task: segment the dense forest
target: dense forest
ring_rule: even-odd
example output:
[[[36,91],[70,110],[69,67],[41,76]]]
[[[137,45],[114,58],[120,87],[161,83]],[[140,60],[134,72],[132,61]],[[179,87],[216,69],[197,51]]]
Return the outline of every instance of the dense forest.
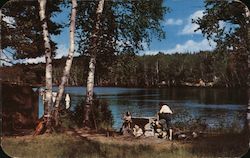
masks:
[[[197,85],[201,79],[207,86],[226,87],[245,87],[247,80],[247,72],[246,74],[247,63],[246,59],[238,54],[231,52],[223,53],[219,51],[208,52],[208,50],[196,53],[185,53],[165,54],[160,52],[156,55],[137,55],[133,53],[124,53],[116,56],[108,57],[104,60],[104,59],[97,60],[96,78],[95,79],[96,86],[110,86],[133,87],[155,87],[178,86],[197,86]],[[4,71],[2,78],[4,80],[10,80],[14,82],[21,82],[33,84],[40,84],[44,83],[44,65],[40,63],[41,64],[32,64],[26,65],[22,64],[18,64],[13,67],[2,67],[0,71]],[[89,56],[79,56],[74,59],[70,76],[67,82],[67,86],[86,86],[86,78],[88,71],[88,66]],[[63,63],[65,63],[66,58],[53,60],[53,84],[58,85],[61,79],[63,68]],[[8,73],[14,74],[16,74],[16,78],[8,77]]]
[[[234,3],[214,1],[206,1],[204,15],[202,18],[195,19],[191,22],[198,24],[198,28],[207,39],[214,40],[217,44],[216,49],[212,52],[194,52],[167,54],[160,52],[156,55],[139,55],[143,50],[142,43],[150,44],[151,36],[162,39],[166,36],[162,26],[163,15],[168,14],[170,9],[163,5],[163,1],[157,1],[157,3],[138,1],[130,4],[106,1],[101,13],[95,11],[99,3],[81,1],[78,5],[79,12],[71,18],[76,19],[72,28],[76,29],[76,38],[77,53],[82,55],[78,57],[75,57],[72,65],[68,64],[67,73],[63,75],[67,81],[66,86],[86,86],[88,77],[92,75],[96,86],[148,87],[183,86],[209,86],[232,87],[245,87],[249,80],[247,64],[248,53],[247,26],[247,21],[241,5]],[[21,59],[39,57],[44,55],[44,48],[40,48],[43,42],[42,29],[39,18],[39,8],[38,1],[32,8],[28,2],[21,4],[14,2],[8,4],[3,11],[3,15],[14,19],[15,23],[2,22],[3,34],[2,51],[4,55],[9,54],[14,59]],[[44,64],[31,64],[29,65],[17,64],[12,67],[1,67],[1,80],[6,81],[25,83],[35,85],[39,84],[44,85],[46,78],[44,78],[46,70]],[[48,3],[49,12],[46,12],[48,23],[48,30],[51,35],[59,35],[64,25],[56,22],[51,18],[62,11],[63,5],[70,6],[70,3],[63,4],[59,3]],[[54,85],[60,85],[67,57],[60,59],[53,59],[53,76],[51,79]],[[55,56],[55,51],[57,48],[57,44],[51,40],[51,56]],[[229,29],[218,25],[222,21],[231,24]],[[97,33],[100,39],[98,44],[96,39]],[[94,66],[92,71],[88,68],[91,64]],[[88,72],[95,72],[96,74],[89,75]],[[222,8],[232,8],[227,11]],[[30,40],[34,48],[30,47]],[[10,75],[15,74],[15,79]],[[70,39],[73,41],[74,34]],[[10,49],[15,52],[9,53]],[[19,31],[21,30],[32,30],[30,31]],[[14,16],[21,14],[19,17]],[[134,18],[130,18],[132,14]],[[70,59],[70,63],[74,59]]]

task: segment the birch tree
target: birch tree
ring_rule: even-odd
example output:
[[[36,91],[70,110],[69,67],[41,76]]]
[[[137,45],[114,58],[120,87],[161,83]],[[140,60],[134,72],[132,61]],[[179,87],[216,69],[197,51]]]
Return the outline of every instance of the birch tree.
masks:
[[[61,102],[65,87],[65,85],[69,77],[72,63],[75,50],[74,38],[75,36],[75,28],[76,14],[77,2],[76,0],[72,0],[72,6],[70,22],[70,47],[69,49],[67,58],[65,66],[63,71],[63,75],[61,79],[61,82],[59,86],[57,95],[55,105],[55,117],[56,125],[58,125],[58,107],[60,106],[60,102]]]
[[[44,113],[44,118],[48,119],[46,120],[46,126],[48,131],[52,130],[51,129],[51,122],[52,116],[51,118],[52,106],[52,63],[51,48],[50,44],[48,28],[45,14],[46,2],[46,0],[38,0],[40,7],[39,16],[40,14],[40,19],[42,23],[42,30],[44,42],[45,52],[45,59],[46,63],[45,76],[45,83],[46,81],[45,90],[45,94]]]
[[[87,82],[86,98],[84,110],[84,119],[83,124],[88,125],[89,116],[93,99],[93,91],[95,75],[95,70],[97,65],[102,62],[102,63],[121,53],[135,52],[138,50],[143,50],[143,44],[149,43],[152,35],[157,35],[158,39],[164,38],[165,34],[161,27],[160,21],[163,20],[164,15],[168,9],[163,6],[163,0],[155,1],[147,1],[141,0],[135,1],[131,0],[127,1],[126,0],[120,1],[106,1],[104,6],[104,1],[101,0],[97,5],[96,2],[79,2],[79,12],[77,18],[77,26],[79,38],[79,45],[78,49],[80,53],[90,56],[89,71]],[[96,10],[92,10],[93,6],[97,8]],[[110,65],[106,64],[106,68]],[[112,63],[115,60],[112,60],[110,64]]]
[[[88,125],[89,121],[89,113],[90,113],[93,102],[94,84],[94,80],[96,61],[96,54],[98,42],[98,35],[100,28],[100,23],[101,15],[103,11],[104,5],[104,0],[100,0],[98,4],[98,6],[96,10],[96,22],[95,27],[93,33],[91,37],[92,45],[90,49],[90,54],[89,69],[87,81],[86,96],[86,100],[85,105],[83,125],[85,126]]]

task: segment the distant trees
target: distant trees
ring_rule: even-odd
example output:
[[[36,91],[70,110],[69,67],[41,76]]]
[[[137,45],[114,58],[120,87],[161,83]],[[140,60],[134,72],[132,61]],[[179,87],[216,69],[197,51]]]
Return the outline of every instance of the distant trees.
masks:
[[[156,55],[147,55],[139,56],[132,53],[128,53],[122,54],[117,56],[117,59],[112,66],[109,67],[109,73],[103,75],[102,78],[103,84],[100,83],[99,85],[105,85],[114,86],[137,87],[147,87],[170,86],[181,86],[184,82],[193,83],[197,83],[201,79],[206,82],[216,82],[215,86],[232,87],[239,87],[244,85],[233,77],[234,71],[230,68],[234,61],[231,61],[230,56],[226,54],[222,57],[220,52],[217,51],[213,52],[202,51],[204,52],[198,52],[193,54],[187,53],[166,54],[160,53]]]
[[[116,56],[112,64],[108,65],[109,66],[98,64],[96,66],[96,76],[95,80],[96,86],[114,86],[137,87],[157,87],[162,83],[166,82],[164,86],[181,86],[181,84],[185,82],[196,83],[201,79],[207,82],[212,82],[217,81],[215,86],[228,87],[244,87],[243,81],[239,81],[235,76],[234,65],[235,60],[232,60],[231,55],[217,51],[212,52],[202,51],[203,52],[191,53],[167,54],[159,53],[156,55],[146,55],[140,56],[133,53],[124,53]],[[82,86],[86,86],[87,79],[85,78],[88,74],[88,57],[84,56],[79,57],[75,57],[73,66],[72,64],[71,74],[66,85]],[[58,85],[62,74],[63,68],[62,66],[66,59],[54,60],[53,82]],[[32,69],[36,70],[34,65]]]
[[[107,66],[96,63],[96,73],[95,86],[114,86],[137,87],[158,87],[160,82],[160,85],[165,82],[165,86],[179,86],[184,82],[196,83],[201,79],[207,82],[217,81],[215,86],[224,87],[245,87],[242,80],[241,82],[234,76],[235,72],[233,67],[235,61],[232,59],[230,54],[224,53],[217,51],[212,52],[202,51],[204,52],[173,54],[167,54],[159,53],[155,55],[146,55],[140,56],[133,53],[124,53],[117,56],[113,63]],[[88,71],[88,64],[89,58],[85,56],[78,57],[74,57],[74,63],[72,66],[70,75],[66,84],[68,86],[86,86]],[[43,73],[43,68],[42,64],[34,64],[30,65],[16,65],[11,72],[15,71],[15,67],[22,68],[22,77],[16,77],[16,79],[20,78],[26,82],[28,81],[32,84],[36,83],[36,78],[40,76],[39,74]],[[66,60],[66,56],[65,58],[53,60],[53,84],[60,84],[61,78]],[[157,79],[157,66],[159,70]],[[13,79],[11,75],[9,79]],[[18,75],[20,73],[14,73]]]

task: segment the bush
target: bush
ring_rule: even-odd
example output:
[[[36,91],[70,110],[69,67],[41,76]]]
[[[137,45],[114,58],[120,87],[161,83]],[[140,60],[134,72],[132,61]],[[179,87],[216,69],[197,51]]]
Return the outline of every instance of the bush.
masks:
[[[91,128],[94,129],[96,124],[97,129],[100,130],[104,129],[105,130],[112,128],[113,122],[113,117],[111,112],[108,107],[108,103],[106,100],[102,100],[94,98],[93,105],[93,107],[92,107],[89,115]],[[86,106],[83,106],[85,102],[83,101],[85,100],[80,100],[72,113],[72,120],[76,123],[78,127],[82,127],[83,122],[84,107]]]
[[[60,123],[59,130],[68,129],[74,128],[77,127],[77,123],[76,125],[74,118],[73,120],[73,112],[68,110],[63,110],[65,111],[61,111],[59,117],[60,117],[59,119]]]

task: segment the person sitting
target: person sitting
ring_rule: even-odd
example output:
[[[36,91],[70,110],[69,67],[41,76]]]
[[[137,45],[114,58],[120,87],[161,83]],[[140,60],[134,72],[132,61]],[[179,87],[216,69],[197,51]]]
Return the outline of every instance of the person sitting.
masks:
[[[130,112],[126,112],[123,116],[123,119],[124,121],[120,132],[124,135],[125,134],[126,134],[130,133],[131,129],[132,117]]]
[[[155,132],[154,127],[155,123],[154,119],[149,119],[149,121],[144,127],[144,134],[146,137],[150,137],[154,136],[155,133],[154,130]]]
[[[168,105],[164,104],[161,107],[160,111],[158,115],[159,117],[159,121],[163,128],[163,130],[168,131],[169,139],[170,140],[172,140],[172,131],[171,116],[173,113],[171,109],[170,109]]]
[[[143,130],[137,125],[135,125],[133,129],[133,134],[135,137],[139,137],[143,135]]]
[[[127,126],[129,127],[127,128],[131,128],[132,118],[132,117],[129,111],[128,112],[127,111],[125,115],[123,115],[124,125]]]
[[[155,121],[154,126],[154,130],[156,134],[157,137],[158,135],[158,138],[163,138],[164,140],[167,136],[167,128],[165,119],[160,119],[159,121]]]

